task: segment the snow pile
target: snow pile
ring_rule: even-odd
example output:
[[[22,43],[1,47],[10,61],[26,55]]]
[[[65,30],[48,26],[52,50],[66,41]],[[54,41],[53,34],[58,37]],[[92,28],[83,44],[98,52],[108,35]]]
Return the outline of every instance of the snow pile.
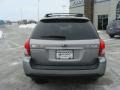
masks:
[[[3,37],[3,33],[4,32],[0,31],[0,39],[4,38]]]
[[[25,24],[27,25],[23,24],[18,26],[20,27],[18,28],[26,28],[31,29],[35,28],[36,24]]]

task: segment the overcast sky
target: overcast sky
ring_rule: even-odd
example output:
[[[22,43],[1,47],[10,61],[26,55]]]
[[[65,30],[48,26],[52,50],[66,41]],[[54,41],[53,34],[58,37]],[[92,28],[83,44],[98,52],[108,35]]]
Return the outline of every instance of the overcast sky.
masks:
[[[22,15],[23,20],[24,19],[36,19],[37,21],[38,16],[37,12],[38,8],[37,10],[38,4],[38,0],[0,0],[0,19],[7,20],[20,20]],[[54,12],[68,12],[69,8],[68,10],[69,6],[69,0],[40,0],[40,4],[39,9],[40,7],[39,13],[40,11],[40,17],[44,15],[45,13]],[[61,7],[63,6],[67,5],[66,6],[68,7]]]

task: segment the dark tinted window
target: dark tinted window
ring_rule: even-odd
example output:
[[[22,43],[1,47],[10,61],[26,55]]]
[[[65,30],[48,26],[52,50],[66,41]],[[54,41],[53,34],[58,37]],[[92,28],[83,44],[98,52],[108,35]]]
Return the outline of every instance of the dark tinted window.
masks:
[[[68,19],[70,20],[66,19],[68,20],[47,20],[49,21],[45,20],[41,21],[36,27],[31,36],[32,39],[41,39],[50,40],[48,39],[53,40],[75,40],[90,39],[97,39],[98,37],[96,32],[92,24],[87,20],[74,20]]]

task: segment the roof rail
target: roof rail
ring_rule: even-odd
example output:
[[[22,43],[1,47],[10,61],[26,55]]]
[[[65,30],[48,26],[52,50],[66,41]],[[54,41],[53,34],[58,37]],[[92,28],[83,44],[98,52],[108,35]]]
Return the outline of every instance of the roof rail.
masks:
[[[79,17],[83,17],[84,15],[85,14],[75,13],[48,13],[50,14],[46,14],[45,17],[49,17],[62,16],[72,16]]]

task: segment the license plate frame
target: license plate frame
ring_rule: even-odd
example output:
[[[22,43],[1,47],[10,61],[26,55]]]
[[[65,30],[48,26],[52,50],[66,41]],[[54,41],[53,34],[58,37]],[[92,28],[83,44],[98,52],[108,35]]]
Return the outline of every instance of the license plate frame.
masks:
[[[66,50],[56,50],[56,51],[55,55],[56,59],[69,60],[74,59],[74,50],[70,50],[66,49],[68,50],[64,49]]]

